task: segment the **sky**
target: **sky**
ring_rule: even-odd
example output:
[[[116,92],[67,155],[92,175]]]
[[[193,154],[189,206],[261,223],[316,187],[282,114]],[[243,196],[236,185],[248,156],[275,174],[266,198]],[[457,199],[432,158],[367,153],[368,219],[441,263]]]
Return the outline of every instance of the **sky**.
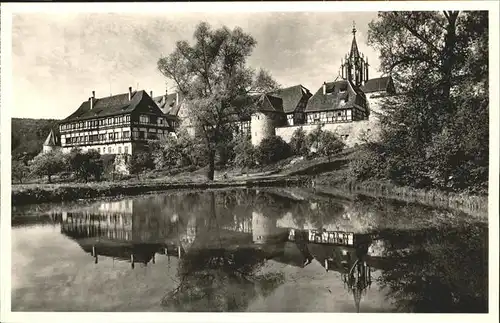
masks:
[[[127,92],[129,86],[140,90],[153,91],[153,96],[163,95],[167,88],[170,94],[174,91],[174,84],[166,79],[157,69],[157,59],[172,52],[177,41],[184,40],[191,42],[194,29],[199,22],[205,21],[215,28],[225,25],[231,28],[238,26],[255,38],[258,43],[247,63],[250,67],[267,69],[283,87],[301,84],[314,93],[326,81],[334,80],[338,75],[341,59],[349,51],[352,40],[352,24],[356,23],[358,47],[368,58],[370,65],[370,77],[378,77],[378,53],[367,45],[368,23],[377,17],[377,12],[298,12],[210,13],[162,12],[157,14],[145,13],[82,13],[78,14],[30,13],[15,13],[12,19],[12,70],[14,107],[11,117],[30,118],[65,118],[77,109],[83,100],[87,100],[94,89],[97,98]]]

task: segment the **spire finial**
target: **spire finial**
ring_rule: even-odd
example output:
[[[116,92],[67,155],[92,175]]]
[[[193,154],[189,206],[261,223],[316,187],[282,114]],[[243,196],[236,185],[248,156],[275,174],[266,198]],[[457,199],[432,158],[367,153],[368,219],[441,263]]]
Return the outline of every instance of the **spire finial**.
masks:
[[[352,32],[355,37],[355,34],[357,30],[356,31],[355,21],[353,21],[353,25]]]

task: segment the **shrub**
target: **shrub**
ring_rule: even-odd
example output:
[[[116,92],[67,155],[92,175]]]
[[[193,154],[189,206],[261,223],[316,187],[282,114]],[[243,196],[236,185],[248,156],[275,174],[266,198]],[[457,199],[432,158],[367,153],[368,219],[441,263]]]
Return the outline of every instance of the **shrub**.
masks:
[[[275,136],[263,139],[257,149],[257,159],[259,163],[264,165],[274,163],[280,160],[285,159],[291,156],[292,152],[290,147],[281,137]]]
[[[247,136],[243,137],[236,137],[237,142],[234,148],[235,157],[234,161],[237,166],[244,168],[249,168],[255,165],[256,161],[256,150],[252,144],[250,138]]]
[[[70,171],[72,171],[77,179],[83,180],[86,182],[92,177],[96,180],[100,180],[104,169],[103,162],[99,153],[95,150],[91,150],[84,152],[78,149],[73,149],[67,156],[67,165]]]
[[[18,182],[22,184],[24,179],[29,176],[29,169],[25,164],[23,161],[19,161],[15,160],[17,161],[12,161],[12,178],[17,180]]]
[[[327,156],[329,157],[338,153],[344,149],[345,145],[335,134],[329,131],[323,131],[320,126],[319,126],[306,136],[306,142],[309,149],[311,153],[321,156]]]
[[[330,157],[340,152],[344,149],[345,145],[335,134],[329,131],[323,131],[319,138],[319,144],[317,152],[320,156],[326,156]]]
[[[39,176],[47,176],[49,184],[51,181],[51,177],[65,169],[65,161],[62,152],[58,151],[49,151],[51,152],[43,153],[38,155],[31,161],[30,166],[31,171],[34,175]]]
[[[305,131],[301,127],[297,129],[294,132],[290,141],[290,146],[293,154],[299,156],[306,156],[309,152],[308,145],[307,147],[306,135]]]
[[[146,170],[150,169],[154,169],[154,163],[151,154],[147,151],[141,151],[143,152],[138,152],[133,155],[132,156],[129,161],[129,170],[131,174],[135,174],[138,178],[140,173]]]

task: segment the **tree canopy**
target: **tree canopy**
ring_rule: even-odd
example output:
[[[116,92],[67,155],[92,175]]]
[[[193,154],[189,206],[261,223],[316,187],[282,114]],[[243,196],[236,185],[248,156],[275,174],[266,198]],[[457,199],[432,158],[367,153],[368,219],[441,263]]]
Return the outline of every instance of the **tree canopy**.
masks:
[[[190,45],[189,41],[178,41],[174,50],[168,56],[160,58],[158,62],[158,69],[167,78],[174,82],[178,90],[186,99],[191,121],[196,129],[197,135],[206,148],[207,159],[209,165],[208,178],[213,180],[214,172],[214,163],[217,146],[229,139],[227,133],[235,116],[248,115],[251,109],[249,104],[237,106],[232,103],[253,93],[261,93],[278,89],[279,85],[272,78],[268,72],[261,69],[257,71],[245,65],[248,59],[257,43],[255,39],[238,27],[231,30],[224,26],[215,30],[207,22],[202,22],[197,26],[193,35],[194,43]]]
[[[461,190],[468,188],[481,191],[487,186],[488,168],[488,13],[477,11],[460,12],[456,11],[429,12],[383,12],[378,14],[378,19],[370,23],[369,43],[379,51],[382,71],[392,75],[402,95],[385,99],[382,104],[381,128],[382,140],[380,145],[372,145],[371,149],[377,153],[379,160],[373,161],[370,175],[389,178],[401,184],[416,186],[434,186],[442,189]]]

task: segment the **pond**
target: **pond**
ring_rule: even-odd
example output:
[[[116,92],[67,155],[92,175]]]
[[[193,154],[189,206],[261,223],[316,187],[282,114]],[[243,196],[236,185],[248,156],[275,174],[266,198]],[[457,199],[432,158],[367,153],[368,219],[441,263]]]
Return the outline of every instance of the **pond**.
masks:
[[[180,191],[119,199],[13,208],[12,237],[12,311],[184,311],[309,312],[488,312],[488,227],[486,219],[480,220],[463,213],[411,204],[347,194],[321,194],[312,189],[269,188],[260,190],[244,189],[204,191]]]

